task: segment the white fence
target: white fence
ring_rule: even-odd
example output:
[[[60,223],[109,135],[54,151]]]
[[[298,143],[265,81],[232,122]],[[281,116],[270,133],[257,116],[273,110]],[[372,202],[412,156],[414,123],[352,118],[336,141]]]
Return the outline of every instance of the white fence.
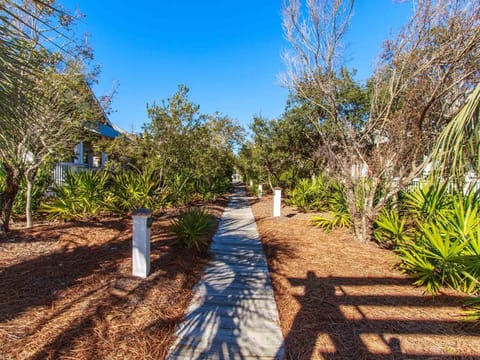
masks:
[[[97,167],[91,167],[86,164],[78,164],[66,162],[60,162],[62,163],[57,163],[54,169],[52,176],[52,180],[53,184],[58,185],[64,185],[65,179],[67,172],[78,172],[86,170],[97,170],[101,168]]]

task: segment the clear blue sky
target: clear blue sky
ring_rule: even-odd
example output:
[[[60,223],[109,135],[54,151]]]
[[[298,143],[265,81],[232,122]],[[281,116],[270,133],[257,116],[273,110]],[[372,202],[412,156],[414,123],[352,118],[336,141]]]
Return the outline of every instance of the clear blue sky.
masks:
[[[95,93],[100,96],[108,92],[114,82],[119,82],[118,92],[112,105],[115,112],[109,117],[113,122],[128,131],[140,129],[142,124],[148,121],[145,104],[168,98],[176,91],[178,84],[186,84],[190,89],[190,99],[200,105],[202,114],[218,111],[237,119],[243,125],[248,125],[255,113],[274,119],[283,113],[288,92],[279,85],[277,77],[282,70],[281,52],[287,46],[283,38],[281,26],[281,0],[139,0],[135,1],[103,0],[99,1],[60,0],[61,5],[70,10],[77,8],[86,15],[77,28],[78,35],[89,33],[88,41],[94,50],[95,63],[100,64],[102,69],[98,85],[94,86]],[[353,19],[347,40],[348,66],[358,69],[358,78],[366,79],[371,72],[373,62],[380,49],[381,42],[394,30],[406,21],[411,11],[411,5],[387,0],[357,0]]]

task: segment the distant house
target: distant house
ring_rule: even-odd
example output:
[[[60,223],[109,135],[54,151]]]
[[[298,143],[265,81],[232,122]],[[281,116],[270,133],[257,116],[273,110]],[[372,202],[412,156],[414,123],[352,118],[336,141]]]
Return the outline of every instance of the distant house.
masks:
[[[101,139],[113,139],[125,133],[123,130],[113,125],[108,118],[106,113],[102,110],[100,105],[95,95],[91,91],[93,100],[100,110],[99,120],[91,121],[86,130],[91,133],[87,140],[79,142],[72,150],[72,158],[70,161],[57,163],[54,169],[53,178],[53,182],[56,184],[61,184],[64,182],[66,171],[80,171],[84,169],[100,169],[104,167],[108,159],[107,154],[96,149],[94,145]]]

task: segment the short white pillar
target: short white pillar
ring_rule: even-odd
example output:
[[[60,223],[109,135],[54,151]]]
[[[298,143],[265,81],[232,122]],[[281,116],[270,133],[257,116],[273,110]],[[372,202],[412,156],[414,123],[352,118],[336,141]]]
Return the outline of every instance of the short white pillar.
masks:
[[[150,229],[152,218],[152,213],[149,209],[137,209],[132,215],[133,223],[132,259],[132,275],[145,278],[149,275],[150,269]]]
[[[249,184],[251,188],[253,185],[253,180],[250,180]]]
[[[263,191],[262,184],[259,184],[258,187],[258,198],[262,198]]]
[[[273,216],[276,217],[280,217],[281,215],[281,188],[275,188],[274,191],[274,203]]]

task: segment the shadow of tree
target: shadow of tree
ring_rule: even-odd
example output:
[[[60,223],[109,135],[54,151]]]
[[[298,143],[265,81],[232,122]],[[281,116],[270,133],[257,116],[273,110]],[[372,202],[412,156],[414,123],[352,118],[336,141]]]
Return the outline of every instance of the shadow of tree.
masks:
[[[205,253],[194,253],[174,245],[174,237],[169,231],[169,224],[165,219],[160,223],[155,222],[152,228],[151,259],[151,274],[147,280],[131,277],[131,226],[129,218],[106,223],[106,228],[115,229],[105,241],[88,242],[92,229],[101,228],[101,223],[82,222],[73,224],[60,224],[51,233],[60,234],[71,226],[86,245],[63,246],[55,241],[56,236],[44,240],[51,243],[50,252],[33,257],[29,256],[0,269],[0,358],[14,357],[40,359],[77,355],[86,358],[104,358],[106,349],[102,342],[114,333],[114,340],[110,343],[112,353],[115,353],[115,340],[130,343],[139,342],[138,346],[148,350],[148,357],[163,358],[172,339],[175,326],[187,301],[190,290],[197,281],[208,258]],[[131,313],[142,307],[145,301],[151,301],[152,294],[162,294],[165,303],[155,307],[156,313],[145,321],[144,330],[126,326],[130,321]],[[23,242],[37,243],[35,239],[27,239]],[[148,322],[155,322],[155,326],[150,326]],[[138,337],[134,331],[141,332]],[[119,326],[121,331],[113,327]]]
[[[306,278],[287,278],[292,286],[303,288],[303,295],[295,295],[300,307],[285,341],[286,359],[310,359],[314,358],[337,359],[353,358],[358,359],[480,359],[478,355],[463,353],[464,349],[454,349],[451,354],[439,353],[434,350],[423,353],[420,348],[417,353],[402,350],[401,335],[460,336],[480,336],[480,329],[475,329],[461,321],[391,318],[376,318],[366,314],[363,310],[367,306],[384,307],[392,306],[424,309],[435,312],[436,308],[448,306],[457,307],[464,297],[440,295],[434,299],[423,296],[373,295],[362,295],[350,294],[344,287],[381,286],[386,287],[411,286],[410,280],[401,278],[369,277],[317,277],[313,271],[308,271]],[[328,337],[331,347],[315,353],[318,339],[321,335]],[[359,315],[353,317],[345,315],[345,306],[354,307]],[[375,346],[371,346],[371,342],[365,339],[365,335],[375,339]]]
[[[255,222],[252,216],[230,216],[231,212],[241,209],[249,210],[249,206],[243,195],[243,190],[239,189],[236,193],[237,197],[233,197],[221,220],[211,250],[213,257],[201,281],[195,288],[193,298],[177,333],[178,338],[167,359],[187,358],[192,359],[241,359],[260,358],[259,355],[277,354],[279,360],[282,356],[283,340],[276,321],[278,315],[275,303],[270,300],[274,297],[265,257],[259,242]]]

